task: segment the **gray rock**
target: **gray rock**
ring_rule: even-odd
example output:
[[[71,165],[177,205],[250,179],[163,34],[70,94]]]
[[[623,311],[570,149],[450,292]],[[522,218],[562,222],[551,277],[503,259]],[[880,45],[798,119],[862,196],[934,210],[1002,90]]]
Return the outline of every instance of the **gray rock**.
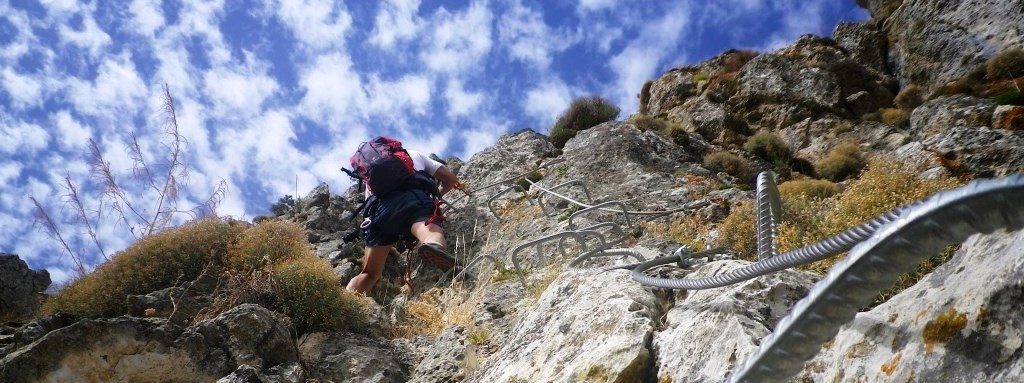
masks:
[[[127,296],[128,311],[129,315],[144,317],[156,317],[167,318],[170,322],[181,325],[194,318],[197,313],[212,302],[210,295],[217,287],[219,280],[215,275],[203,274],[194,281],[184,283],[180,286],[168,288],[144,295],[131,295]]]
[[[858,117],[876,111],[879,107],[874,103],[873,99],[869,93],[865,91],[860,91],[846,98],[845,101],[848,108]]]
[[[598,273],[586,270],[568,270],[559,275],[546,289],[500,349],[467,378],[467,382],[574,381],[643,381],[650,372],[649,366],[653,361],[649,343],[660,309],[655,296],[631,280],[625,271]]]
[[[919,1],[869,0],[869,9],[878,8],[893,9],[892,14],[885,19],[883,28],[888,34],[889,57],[892,68],[902,85],[917,84],[930,88],[968,76],[987,61],[994,54],[1006,48],[1024,44],[1024,8],[1017,1],[995,0]]]
[[[394,356],[393,347],[387,341],[350,333],[325,333],[319,332],[306,335],[299,340],[298,351],[309,377],[322,381],[345,382],[406,382],[409,375],[408,367],[401,364]]]
[[[844,326],[835,337],[815,358],[808,362],[798,378],[807,381],[850,382],[873,381],[940,381],[944,382],[1019,381],[1024,374],[1024,355],[1021,351],[1024,323],[1020,302],[1024,297],[1022,286],[1024,269],[1024,231],[974,236],[967,240],[953,258],[917,283],[870,311],[859,313],[853,321]]]
[[[672,70],[656,80],[652,81],[650,88],[650,97],[645,111],[647,115],[656,116],[667,114],[671,110],[678,106],[683,104],[687,99],[698,94],[700,89],[697,82],[694,78],[694,71]]]
[[[42,293],[50,286],[51,282],[48,271],[44,270],[37,271],[30,269],[26,263],[17,255],[13,254],[0,253],[0,321],[17,321],[29,318],[38,310]]]
[[[653,346],[656,351],[659,382],[720,382],[725,380],[735,367],[742,364],[750,354],[756,351],[761,339],[772,331],[778,322],[798,300],[805,296],[816,278],[813,274],[792,270],[761,277],[719,289],[697,290],[684,294],[680,294],[667,314],[665,328],[654,336]],[[695,278],[717,275],[749,265],[748,261],[716,261],[702,266],[686,277]]]
[[[886,62],[887,52],[887,43],[885,34],[874,23],[860,23],[842,22],[836,28],[833,34],[835,41],[855,59],[863,63],[867,67],[880,73],[888,73]]]
[[[922,141],[925,149],[941,156],[942,160],[953,173],[959,175],[966,175],[982,178],[996,177],[1024,171],[1024,131],[1010,131],[993,129],[986,127],[968,127],[953,127],[942,133],[928,137]]]
[[[992,123],[993,128],[1007,130],[1024,130],[1024,106],[1006,105],[997,106],[993,114]],[[1010,114],[1018,116],[1015,124],[1009,120],[1008,116],[1012,115]]]
[[[472,187],[481,187],[496,181],[512,177],[526,172],[535,167],[537,163],[552,152],[554,148],[549,141],[547,137],[531,130],[527,129],[518,132],[502,135],[494,145],[475,154],[460,170],[460,177],[464,183]],[[486,190],[480,191],[478,197],[483,199],[501,189],[493,188]]]
[[[965,95],[951,95],[937,98],[926,102],[913,110],[910,117],[910,131],[919,137],[924,137],[948,132],[949,128],[968,126],[991,126],[992,118],[996,105],[989,100]]]
[[[331,196],[328,184],[325,183],[321,183],[310,191],[304,199],[305,203],[307,209],[313,207],[327,208],[329,205]]]
[[[339,282],[343,285],[347,285],[349,281],[361,272],[361,266],[355,262],[351,260],[344,260],[334,267],[333,272],[340,278]]]
[[[217,383],[301,383],[305,381],[302,368],[297,364],[276,366],[267,371],[263,371],[255,367],[248,365],[242,365],[229,375],[217,380]]]
[[[719,145],[729,147],[736,147],[741,146],[745,139],[751,132],[746,122],[733,116],[723,105],[712,102],[702,97],[695,97],[689,99],[681,106],[674,109],[668,113],[668,120],[680,123],[686,130],[698,133],[705,139]]]
[[[428,349],[427,354],[417,366],[409,381],[415,383],[449,383],[460,382],[464,380],[468,372],[467,359],[468,348],[472,346],[468,342],[465,328],[457,326],[446,327]]]

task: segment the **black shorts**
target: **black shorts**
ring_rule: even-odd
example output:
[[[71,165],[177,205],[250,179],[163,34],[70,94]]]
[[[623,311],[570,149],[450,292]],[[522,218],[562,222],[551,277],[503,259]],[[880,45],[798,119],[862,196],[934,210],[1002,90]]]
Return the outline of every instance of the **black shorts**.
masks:
[[[366,215],[371,221],[370,225],[363,229],[363,238],[367,246],[379,246],[392,245],[401,239],[411,238],[411,227],[413,223],[427,221],[432,215],[434,211],[434,198],[422,190],[414,189],[405,191],[397,191],[392,193],[385,198],[378,198],[368,207]]]

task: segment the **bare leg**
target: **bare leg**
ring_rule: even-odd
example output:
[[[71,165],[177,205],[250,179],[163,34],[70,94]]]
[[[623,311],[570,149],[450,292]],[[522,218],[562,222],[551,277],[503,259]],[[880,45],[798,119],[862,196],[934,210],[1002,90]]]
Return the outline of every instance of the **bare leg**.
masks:
[[[442,228],[436,224],[424,225],[424,222],[415,222],[411,228],[411,233],[417,238],[420,243],[435,243],[443,246],[446,244],[444,236],[444,232]]]
[[[388,255],[392,247],[391,245],[373,247],[369,246],[365,247],[364,265],[361,273],[350,280],[347,286],[348,290],[364,294],[371,289],[380,278]]]

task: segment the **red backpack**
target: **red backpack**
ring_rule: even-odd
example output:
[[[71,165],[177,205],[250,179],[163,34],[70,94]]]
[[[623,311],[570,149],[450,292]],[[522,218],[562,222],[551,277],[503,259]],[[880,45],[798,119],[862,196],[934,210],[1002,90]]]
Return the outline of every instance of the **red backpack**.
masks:
[[[406,181],[416,173],[412,159],[408,153],[402,146],[400,141],[390,138],[381,136],[370,141],[362,143],[350,159],[350,163],[354,171],[367,187],[372,195],[381,196],[404,187]]]

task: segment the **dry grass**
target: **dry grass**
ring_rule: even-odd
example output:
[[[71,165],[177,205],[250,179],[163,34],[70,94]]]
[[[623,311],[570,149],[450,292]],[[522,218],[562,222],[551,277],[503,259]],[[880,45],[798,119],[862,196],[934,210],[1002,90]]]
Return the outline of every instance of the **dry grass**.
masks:
[[[340,330],[359,331],[364,328],[361,302],[355,294],[345,289],[327,262],[311,255],[298,257],[283,262],[273,268],[272,277],[277,309],[292,318],[297,329],[301,332],[320,330]]]
[[[897,108],[905,110],[912,110],[921,105],[924,101],[924,91],[918,85],[910,85],[899,92],[893,101]]]
[[[1024,76],[1024,49],[1018,47],[1014,47],[1002,51],[995,55],[987,61],[986,66],[987,77],[991,80],[1002,80],[1011,79]]]
[[[418,299],[408,301],[404,309],[404,315],[390,330],[390,336],[394,338],[412,338],[418,336],[437,337],[449,323],[444,319],[442,291],[435,288],[419,294]]]
[[[886,108],[882,110],[881,117],[881,121],[886,124],[899,127],[907,125],[909,122],[910,113],[906,110],[898,108]]]
[[[644,223],[644,232],[645,236],[664,238],[669,238],[678,243],[690,246],[696,251],[702,251],[708,248],[705,239],[711,226],[709,222],[696,215],[687,215],[674,218],[667,223],[661,220],[648,222]]]
[[[816,169],[821,176],[835,182],[839,182],[851,177],[856,176],[866,165],[866,161],[858,145],[851,143],[845,143],[839,145],[834,148],[817,164]]]
[[[718,243],[739,253],[740,257],[744,259],[752,260],[756,259],[756,232],[755,228],[756,218],[755,206],[751,200],[733,205],[730,210],[730,214],[726,218],[718,227],[719,235]]]
[[[793,199],[793,198],[805,200],[829,198],[839,193],[841,189],[838,184],[825,180],[819,180],[809,179],[807,180],[797,180],[789,181],[779,185],[780,194],[786,199]]]
[[[777,135],[773,133],[765,132],[754,135],[747,140],[744,147],[747,151],[760,158],[780,168],[786,168],[792,156],[792,152],[788,144]]]
[[[707,154],[704,159],[703,163],[706,168],[717,171],[726,173],[735,177],[745,184],[753,184],[755,175],[753,170],[748,161],[734,154],[724,151]]]
[[[654,117],[638,114],[629,118],[628,122],[633,125],[638,129],[642,131],[646,131],[665,132],[669,125],[663,120]]]
[[[240,270],[254,270],[285,261],[309,253],[309,244],[304,230],[293,222],[272,220],[263,222],[244,232],[230,250],[228,259],[226,263],[232,268]]]
[[[584,130],[605,122],[613,120],[618,116],[620,109],[609,101],[597,96],[576,98],[556,121],[550,131],[549,138],[554,146],[560,149],[564,147],[565,143],[579,131]]]

